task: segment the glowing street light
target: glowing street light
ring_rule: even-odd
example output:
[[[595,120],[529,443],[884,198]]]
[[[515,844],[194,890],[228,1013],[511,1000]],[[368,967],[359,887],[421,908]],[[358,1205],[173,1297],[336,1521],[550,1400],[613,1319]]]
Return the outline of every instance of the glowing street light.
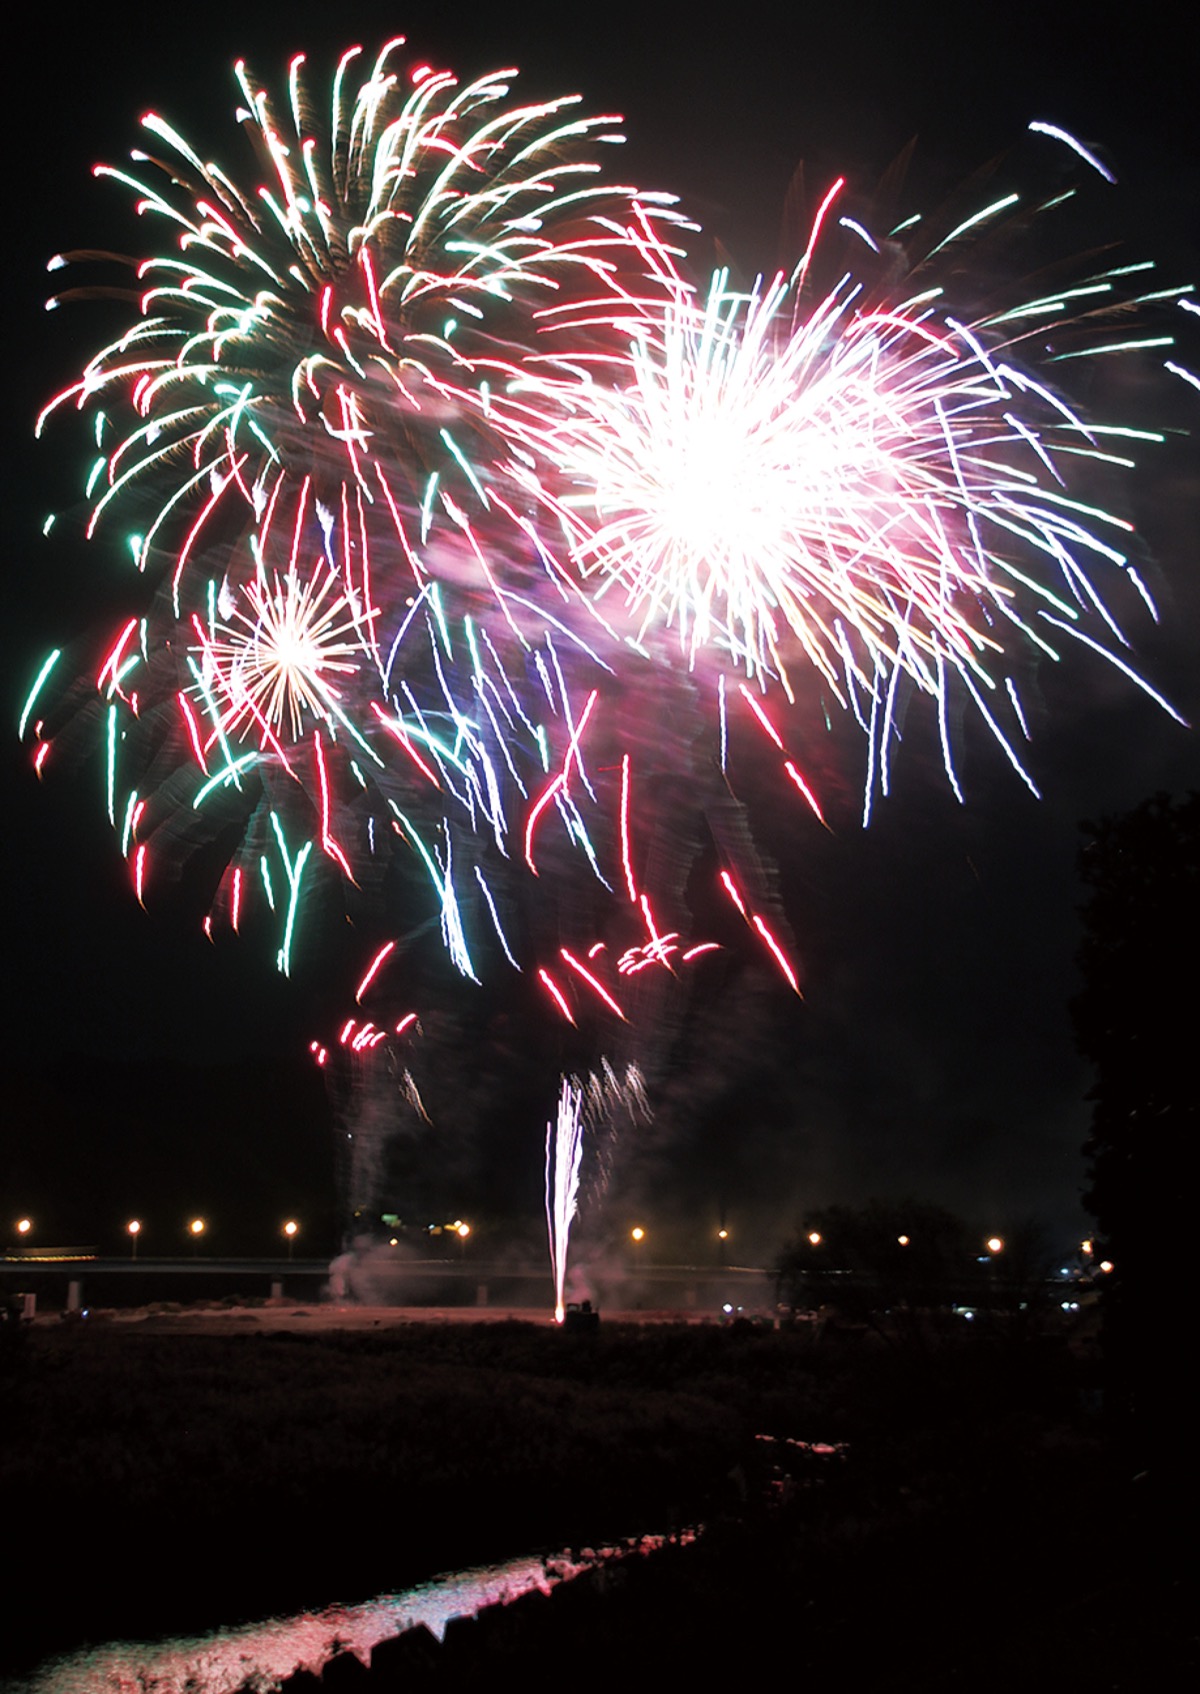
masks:
[[[283,1225],[283,1233],[287,1241],[289,1262],[292,1260],[295,1241],[299,1228],[298,1221],[289,1218]]]
[[[910,1238],[907,1234],[902,1234],[897,1237],[898,1244],[902,1246],[906,1246],[910,1244]]]
[[[202,1217],[194,1217],[188,1225],[188,1232],[192,1239],[194,1254],[198,1253],[199,1242],[205,1232],[206,1222]]]
[[[645,1230],[641,1225],[632,1227],[630,1234],[632,1240],[636,1243],[641,1243],[645,1238]]]
[[[1003,1251],[1004,1245],[1003,1239],[998,1236],[992,1236],[987,1239],[985,1244],[989,1253],[996,1255]]]
[[[142,1226],[139,1219],[131,1219],[126,1226],[126,1231],[131,1239],[131,1259],[136,1260],[137,1256],[138,1240]]]
[[[807,1239],[810,1245],[814,1247],[819,1246],[822,1241],[822,1237],[819,1231],[813,1230],[807,1233]]]

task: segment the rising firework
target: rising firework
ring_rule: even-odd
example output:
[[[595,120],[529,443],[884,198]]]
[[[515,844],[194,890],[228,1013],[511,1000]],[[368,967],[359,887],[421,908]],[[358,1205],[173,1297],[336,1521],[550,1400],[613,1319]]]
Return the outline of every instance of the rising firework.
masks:
[[[564,1078],[561,1085],[556,1120],[547,1124],[545,1198],[551,1260],[555,1287],[555,1318],[560,1325],[565,1319],[565,1282],[570,1229],[577,1208],[580,1166],[583,1148],[583,1090],[570,1079]]]
[[[545,1151],[545,1202],[551,1261],[555,1284],[555,1318],[561,1324],[565,1317],[565,1285],[571,1227],[578,1210],[585,1131],[593,1143],[646,1124],[650,1117],[641,1070],[636,1064],[627,1065],[620,1073],[606,1060],[582,1082],[573,1077],[562,1077],[555,1120],[547,1124]]]

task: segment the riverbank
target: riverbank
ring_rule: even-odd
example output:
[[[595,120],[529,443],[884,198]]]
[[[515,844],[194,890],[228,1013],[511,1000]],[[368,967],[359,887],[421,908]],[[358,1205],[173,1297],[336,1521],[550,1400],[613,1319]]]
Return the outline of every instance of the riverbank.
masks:
[[[1136,1656],[1139,1625],[1116,1600],[1150,1583],[1169,1612],[1173,1579],[1148,1556],[1136,1489],[1110,1461],[1091,1409],[1087,1371],[1065,1345],[965,1343],[918,1357],[860,1340],[708,1326],[604,1326],[592,1337],[516,1322],[239,1329],[230,1315],[218,1331],[176,1314],[177,1334],[145,1324],[91,1322],[21,1331],[6,1361],[0,1487],[22,1554],[6,1593],[8,1669],[90,1641],[187,1631],[397,1589],[437,1572],[541,1548],[578,1546],[697,1521],[710,1526],[699,1543],[644,1562],[605,1599],[596,1655],[640,1641],[658,1667],[740,1662],[758,1638],[786,1641],[797,1668],[849,1668],[883,1629],[894,1673],[974,1663],[980,1676],[1024,1640],[1069,1662],[1120,1662],[1119,1640]],[[553,1633],[520,1645],[521,1661],[553,1663]],[[471,1659],[466,1639],[438,1650]],[[815,1461],[812,1443],[836,1449]]]

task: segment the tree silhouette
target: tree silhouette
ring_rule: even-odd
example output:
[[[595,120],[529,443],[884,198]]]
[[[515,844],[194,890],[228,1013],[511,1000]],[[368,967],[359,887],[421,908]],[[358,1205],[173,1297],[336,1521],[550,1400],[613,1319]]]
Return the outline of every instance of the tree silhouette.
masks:
[[[1104,1337],[1112,1390],[1139,1450],[1138,1463],[1167,1472],[1182,1455],[1194,1399],[1180,1331],[1189,1288],[1195,1194],[1193,1166],[1197,1121],[1197,908],[1200,889],[1200,793],[1178,802],[1161,793],[1127,814],[1083,826],[1087,838],[1079,862],[1088,897],[1082,912],[1085,933],[1078,957],[1085,984],[1072,1006],[1078,1047],[1096,1066],[1092,1128],[1086,1145],[1091,1187],[1084,1200],[1098,1221],[1097,1259],[1108,1258],[1114,1269],[1104,1280]],[[1164,1321],[1174,1316],[1175,1332],[1169,1335]]]

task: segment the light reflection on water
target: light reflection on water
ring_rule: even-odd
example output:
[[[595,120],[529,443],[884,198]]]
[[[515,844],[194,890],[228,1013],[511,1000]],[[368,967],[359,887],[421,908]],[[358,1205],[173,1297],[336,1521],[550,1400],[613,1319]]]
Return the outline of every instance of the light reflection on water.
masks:
[[[374,1646],[424,1623],[440,1642],[451,1619],[476,1615],[486,1607],[515,1599],[535,1589],[545,1592],[597,1565],[637,1552],[650,1553],[661,1547],[665,1538],[646,1536],[620,1547],[608,1546],[574,1555],[531,1556],[440,1577],[400,1593],[384,1595],[358,1605],[336,1605],[291,1617],[223,1629],[212,1634],[157,1642],[117,1642],[49,1661],[29,1678],[0,1684],[3,1694],[244,1694],[268,1694],[299,1668],[317,1672],[336,1654],[351,1650],[367,1663]]]

